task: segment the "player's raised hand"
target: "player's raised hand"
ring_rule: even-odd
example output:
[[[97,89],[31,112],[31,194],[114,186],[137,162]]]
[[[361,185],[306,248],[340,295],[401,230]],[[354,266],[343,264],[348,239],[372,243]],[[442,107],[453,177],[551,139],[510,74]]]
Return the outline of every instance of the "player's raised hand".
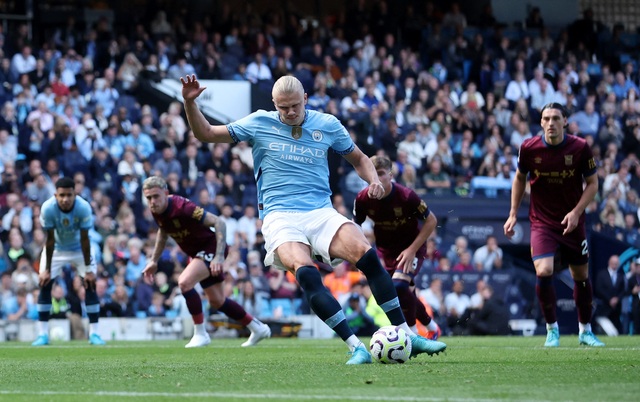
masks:
[[[195,75],[190,75],[192,76],[181,77],[180,80],[182,84],[182,96],[185,101],[190,100],[195,100],[207,87],[201,87]]]
[[[384,192],[385,192],[384,188],[381,182],[377,181],[378,182],[373,182],[369,185],[367,193],[369,197],[369,198],[380,199],[384,196]]]
[[[153,282],[154,275],[157,271],[157,263],[154,261],[149,261],[146,266],[143,270],[142,273],[144,277],[152,282]]]

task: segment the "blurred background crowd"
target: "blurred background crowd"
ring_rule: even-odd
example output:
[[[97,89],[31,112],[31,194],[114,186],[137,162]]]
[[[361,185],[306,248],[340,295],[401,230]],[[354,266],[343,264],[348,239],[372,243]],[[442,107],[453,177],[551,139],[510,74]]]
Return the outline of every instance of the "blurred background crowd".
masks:
[[[247,144],[203,144],[192,136],[179,101],[163,107],[139,96],[140,83],[195,74],[201,79],[246,80],[268,95],[273,82],[282,75],[293,74],[302,81],[309,96],[308,108],[336,115],[367,155],[386,154],[394,161],[394,180],[414,189],[428,201],[440,197],[474,197],[474,181],[486,197],[507,197],[521,142],[541,132],[539,107],[549,102],[563,103],[570,114],[568,132],[589,141],[598,164],[599,194],[587,211],[589,229],[639,248],[638,193],[640,189],[640,127],[639,34],[619,25],[605,25],[587,8],[565,27],[547,26],[540,8],[532,8],[526,20],[515,25],[498,22],[489,2],[480,13],[467,14],[458,2],[406,1],[401,8],[386,0],[344,2],[336,13],[308,17],[291,5],[257,11],[250,1],[234,12],[228,1],[198,19],[178,8],[149,7],[130,25],[100,17],[92,25],[73,17],[43,33],[25,23],[0,24],[0,275],[0,319],[36,319],[37,271],[45,236],[38,219],[41,204],[55,193],[54,182],[62,176],[73,177],[77,194],[91,202],[96,220],[90,239],[99,264],[98,292],[104,316],[130,317],[188,315],[175,280],[186,264],[186,257],[172,242],[165,248],[154,283],[141,278],[157,229],[141,195],[141,181],[153,174],[166,178],[172,193],[185,196],[224,219],[227,227],[226,293],[259,318],[277,318],[308,311],[293,276],[263,265],[264,243],[257,214],[251,150]],[[494,238],[473,246],[463,235],[446,245],[436,232],[429,242],[429,254],[423,272],[493,272],[504,269],[505,256]],[[443,290],[436,280],[422,282],[424,300],[442,326],[452,332],[462,308],[480,309],[492,290],[483,282]],[[351,312],[356,299],[368,302],[367,286],[354,268],[345,265],[334,271],[320,264],[327,285]],[[334,207],[349,217],[355,195],[367,185],[338,156],[330,158]],[[54,290],[54,313],[83,315],[83,293],[71,266]]]

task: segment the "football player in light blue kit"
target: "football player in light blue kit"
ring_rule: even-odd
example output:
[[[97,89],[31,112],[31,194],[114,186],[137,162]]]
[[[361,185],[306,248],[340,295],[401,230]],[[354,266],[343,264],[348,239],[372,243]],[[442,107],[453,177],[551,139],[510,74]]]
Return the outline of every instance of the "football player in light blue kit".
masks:
[[[90,324],[89,343],[93,345],[104,345],[105,343],[97,333],[100,306],[98,297],[95,290],[97,267],[91,252],[90,243],[88,232],[93,226],[93,218],[91,206],[87,201],[75,195],[73,179],[65,177],[56,181],[56,191],[55,195],[43,203],[41,208],[40,221],[47,236],[46,244],[41,256],[39,277],[40,291],[38,299],[39,329],[39,335],[32,345],[41,346],[49,344],[48,325],[52,301],[51,292],[54,279],[60,275],[63,267],[69,263],[76,267],[78,275],[83,278],[86,290],[85,299],[86,309]]]
[[[357,226],[332,208],[327,159],[329,152],[337,152],[353,165],[360,177],[370,184],[368,196],[379,199],[384,195],[384,189],[370,160],[353,142],[345,128],[334,116],[305,109],[307,96],[300,81],[292,76],[280,77],[273,86],[272,95],[276,111],[258,111],[228,125],[210,126],[194,100],[205,90],[194,75],[181,78],[186,115],[196,137],[203,142],[226,143],[248,142],[253,146],[254,173],[258,189],[258,205],[267,253],[265,265],[275,265],[294,273],[314,312],[346,342],[352,354],[347,364],[363,364],[372,362],[366,346],[356,337],[348,325],[340,305],[324,286],[319,272],[313,262],[314,256],[332,264],[347,259],[365,274],[376,300],[386,313],[392,324],[402,327],[411,336],[413,355],[423,353],[436,354],[446,349],[445,343],[428,340],[413,333],[406,324],[391,277],[384,270],[376,253]]]

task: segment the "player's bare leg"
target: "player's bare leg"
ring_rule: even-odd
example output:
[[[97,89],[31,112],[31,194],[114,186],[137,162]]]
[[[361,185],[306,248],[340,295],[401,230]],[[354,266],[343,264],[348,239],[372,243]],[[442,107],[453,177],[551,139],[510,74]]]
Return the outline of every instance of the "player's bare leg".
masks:
[[[195,288],[196,283],[200,282],[210,275],[209,269],[204,261],[198,258],[194,258],[187,266],[179,278],[179,287],[186,301],[187,307],[192,317],[194,328],[194,335],[184,348],[193,348],[207,346],[211,341],[210,337],[206,329],[206,325],[204,321],[204,314],[202,306],[202,300],[198,292]]]

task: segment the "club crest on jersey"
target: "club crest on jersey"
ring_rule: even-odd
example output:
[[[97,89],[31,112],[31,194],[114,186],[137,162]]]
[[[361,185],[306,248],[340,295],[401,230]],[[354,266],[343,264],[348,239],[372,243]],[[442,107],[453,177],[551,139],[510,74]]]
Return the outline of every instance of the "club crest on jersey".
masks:
[[[301,138],[302,136],[302,127],[298,126],[292,126],[291,133],[293,139],[297,140]]]
[[[322,141],[323,137],[322,131],[316,130],[312,132],[312,137],[314,141],[318,142]]]
[[[174,219],[172,220],[175,228],[180,228],[181,226],[180,221],[178,219]]]
[[[539,164],[543,163],[542,162],[542,158],[538,157],[534,158],[534,163]]]
[[[565,155],[564,157],[565,161],[565,165],[570,166],[573,164],[573,155]]]
[[[402,207],[396,207],[398,208],[393,208],[395,216],[398,217],[402,216],[403,215],[403,211]]]

